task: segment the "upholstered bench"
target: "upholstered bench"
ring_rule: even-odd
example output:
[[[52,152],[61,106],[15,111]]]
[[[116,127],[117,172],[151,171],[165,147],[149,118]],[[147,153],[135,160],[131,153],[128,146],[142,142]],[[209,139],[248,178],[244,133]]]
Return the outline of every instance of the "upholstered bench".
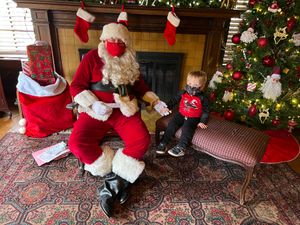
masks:
[[[243,205],[245,201],[245,192],[253,173],[255,167],[261,160],[265,152],[269,138],[266,134],[257,130],[222,119],[215,116],[210,116],[207,129],[197,128],[191,143],[194,149],[208,154],[218,159],[237,164],[245,168],[246,174],[240,193],[240,204]],[[156,121],[156,133],[155,131],[156,144],[158,144],[160,139],[160,133],[166,129],[167,125],[171,117],[170,115],[166,117],[163,117]],[[179,138],[181,134],[181,129],[179,129],[176,134],[176,138]]]

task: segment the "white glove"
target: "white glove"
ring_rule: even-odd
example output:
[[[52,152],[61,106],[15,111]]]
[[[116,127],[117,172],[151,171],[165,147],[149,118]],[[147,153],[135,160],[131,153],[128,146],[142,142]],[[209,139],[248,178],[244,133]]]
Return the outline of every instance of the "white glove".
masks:
[[[92,110],[97,114],[102,116],[103,115],[111,114],[113,109],[102,102],[101,101],[97,101],[93,103],[92,106]]]
[[[159,100],[158,103],[157,103],[154,105],[154,109],[159,113],[160,113],[161,116],[166,116],[170,114],[171,112],[168,108],[165,102]]]

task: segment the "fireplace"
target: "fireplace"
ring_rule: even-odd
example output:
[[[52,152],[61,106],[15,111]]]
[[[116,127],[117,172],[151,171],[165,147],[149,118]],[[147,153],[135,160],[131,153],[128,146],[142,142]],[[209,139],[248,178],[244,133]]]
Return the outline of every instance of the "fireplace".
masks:
[[[184,54],[182,53],[174,53],[152,52],[137,52],[137,57],[140,67],[141,73],[144,79],[147,84],[163,101],[167,101],[174,97],[178,91],[181,72],[182,61]]]

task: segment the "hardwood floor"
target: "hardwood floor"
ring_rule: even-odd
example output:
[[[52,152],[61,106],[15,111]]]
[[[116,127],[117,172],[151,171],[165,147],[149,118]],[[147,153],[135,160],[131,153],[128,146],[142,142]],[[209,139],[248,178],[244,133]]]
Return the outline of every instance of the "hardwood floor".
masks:
[[[13,115],[11,120],[8,115],[9,114],[1,113],[0,116],[0,139],[11,129],[15,126],[17,126],[18,122],[20,118],[19,113],[17,107],[16,109],[12,109]],[[147,126],[150,131],[150,132],[154,132],[155,124],[156,119],[158,119],[159,115],[155,114],[149,114],[146,112],[142,112],[142,116],[147,125]],[[291,168],[299,174],[300,174],[300,156],[298,156],[298,158],[293,161],[289,163],[288,163]],[[293,133],[294,135],[297,139],[300,144],[300,130],[297,131]]]

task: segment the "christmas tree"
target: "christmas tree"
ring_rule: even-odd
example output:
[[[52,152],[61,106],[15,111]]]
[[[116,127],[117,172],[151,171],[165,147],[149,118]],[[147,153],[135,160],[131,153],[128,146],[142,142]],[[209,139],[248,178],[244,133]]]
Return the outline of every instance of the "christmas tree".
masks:
[[[239,33],[232,35],[233,48],[232,61],[227,63],[226,67],[217,71],[213,76],[209,84],[209,94],[212,110],[221,113],[226,119],[246,124],[252,127],[263,130],[270,129],[278,129],[289,128],[290,132],[295,127],[299,127],[300,123],[300,17],[300,2],[297,0],[249,0],[249,9],[242,14],[242,21],[239,26]]]

